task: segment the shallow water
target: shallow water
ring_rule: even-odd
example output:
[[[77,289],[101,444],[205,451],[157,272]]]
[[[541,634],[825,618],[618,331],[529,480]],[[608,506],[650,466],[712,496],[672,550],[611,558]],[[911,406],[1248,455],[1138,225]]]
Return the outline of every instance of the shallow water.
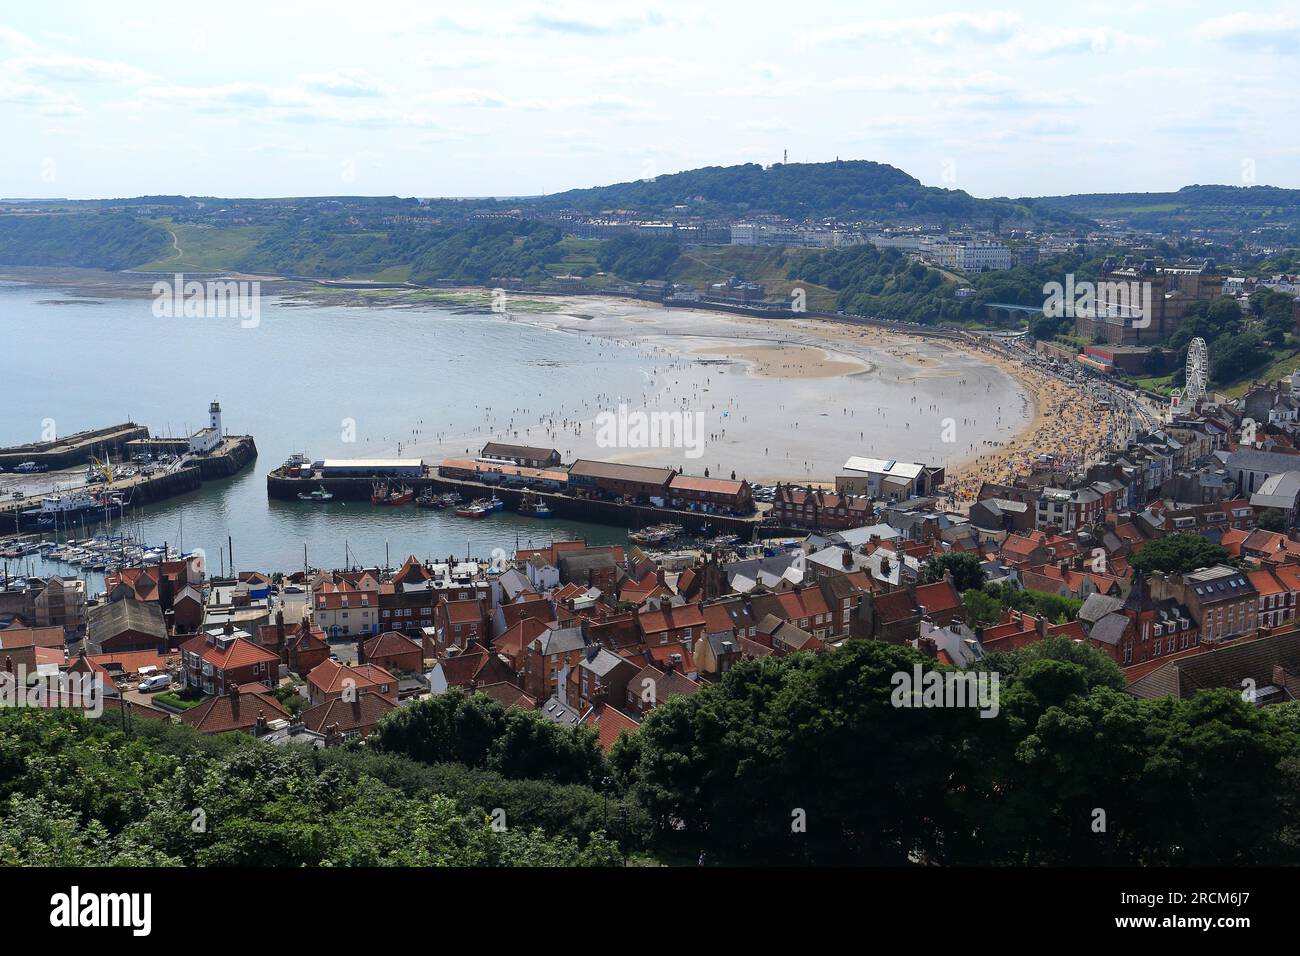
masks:
[[[438,309],[353,308],[264,299],[257,328],[241,328],[238,319],[156,319],[149,299],[107,299],[78,305],[66,294],[32,286],[0,284],[0,446],[38,440],[48,419],[64,434],[130,419],[150,427],[154,435],[183,436],[205,423],[207,402],[221,400],[227,432],[253,434],[261,457],[239,476],[133,513],[127,524],[147,541],[204,548],[214,569],[228,563],[227,538],[232,538],[237,568],[275,570],[302,567],[304,544],[313,566],[343,566],[346,552],[352,563],[373,564],[415,556],[477,555],[576,535],[597,542],[624,541],[625,529],[555,520],[541,521],[500,513],[480,523],[425,509],[267,501],[264,475],[295,451],[321,457],[422,456],[428,460],[474,452],[491,438],[558,447],[566,457],[594,457],[677,465],[689,472],[830,480],[846,457],[856,454],[937,462],[964,457],[965,445],[1014,434],[1028,415],[1021,386],[976,358],[934,345],[919,346],[932,365],[924,371],[879,348],[846,344],[841,350],[867,363],[867,371],[847,376],[802,379],[761,377],[747,363],[691,353],[702,346],[777,341],[814,342],[804,333],[748,327],[720,316],[585,299],[568,314],[508,317]],[[595,418],[624,401],[633,409],[698,412],[705,441],[699,458],[682,449],[599,448]],[[957,444],[940,439],[945,417],[959,422]]]

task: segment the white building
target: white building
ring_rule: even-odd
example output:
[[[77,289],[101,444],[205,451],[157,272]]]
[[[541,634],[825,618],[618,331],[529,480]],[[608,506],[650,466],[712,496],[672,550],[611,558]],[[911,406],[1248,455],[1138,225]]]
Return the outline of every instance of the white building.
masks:
[[[968,239],[934,243],[931,248],[935,259],[939,265],[967,273],[1011,269],[1012,254],[1010,249],[1002,243],[990,240],[975,240]]]
[[[219,447],[223,439],[221,408],[219,402],[214,400],[209,405],[209,423],[207,427],[191,435],[189,441],[190,454],[206,454]]]
[[[842,469],[846,473],[836,477],[836,491],[840,493],[864,494],[876,499],[904,500],[918,494],[930,494],[927,466],[921,464],[854,456],[847,460]]]

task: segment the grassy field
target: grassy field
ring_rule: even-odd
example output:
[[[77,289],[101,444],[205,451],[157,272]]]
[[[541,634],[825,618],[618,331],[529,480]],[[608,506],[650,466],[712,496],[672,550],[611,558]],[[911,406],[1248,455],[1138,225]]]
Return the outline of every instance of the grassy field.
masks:
[[[599,270],[596,258],[596,251],[600,244],[599,240],[583,239],[575,237],[566,237],[557,244],[557,250],[562,254],[559,258],[546,264],[547,271],[553,275],[590,275]]]
[[[163,271],[182,272],[187,271],[202,272],[227,270],[261,238],[265,230],[258,226],[237,226],[217,228],[190,224],[174,224],[166,220],[155,220],[155,224],[169,230],[174,236],[181,254],[177,256],[175,249],[153,262],[141,266],[133,271],[154,272]]]
[[[1275,350],[1268,361],[1249,374],[1236,380],[1224,383],[1210,382],[1211,391],[1220,392],[1231,398],[1239,398],[1256,382],[1273,382],[1282,377],[1287,376],[1300,364],[1300,348],[1288,347]],[[1161,376],[1149,376],[1126,379],[1141,387],[1166,395],[1174,389],[1174,380],[1180,369]]]
[[[1300,363],[1300,349],[1288,348],[1274,351],[1274,356],[1269,363],[1242,379],[1217,388],[1232,398],[1241,397],[1255,381],[1272,382],[1291,373]]]
[[[724,280],[734,275],[763,285],[768,299],[789,299],[795,286],[804,288],[807,294],[806,307],[817,310],[834,310],[838,294],[826,287],[787,279],[791,266],[812,254],[811,250],[731,246],[685,249],[669,272],[669,280],[706,290],[712,283]]]

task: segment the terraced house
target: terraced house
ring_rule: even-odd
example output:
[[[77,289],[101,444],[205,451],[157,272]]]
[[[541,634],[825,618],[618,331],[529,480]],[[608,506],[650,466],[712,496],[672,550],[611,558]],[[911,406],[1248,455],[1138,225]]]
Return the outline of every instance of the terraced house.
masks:
[[[323,577],[313,588],[313,614],[315,623],[330,637],[378,634],[380,630],[379,601],[380,581],[372,574],[367,572],[358,574],[335,574]]]
[[[773,520],[784,527],[830,530],[839,530],[866,526],[873,522],[875,514],[872,500],[868,497],[845,493],[835,493],[777,483],[771,513]]]
[[[1254,633],[1258,626],[1258,593],[1245,572],[1228,566],[1219,565],[1184,574],[1152,575],[1150,579],[1151,594],[1155,599],[1173,598],[1188,608],[1197,623],[1202,643],[1223,643]]]

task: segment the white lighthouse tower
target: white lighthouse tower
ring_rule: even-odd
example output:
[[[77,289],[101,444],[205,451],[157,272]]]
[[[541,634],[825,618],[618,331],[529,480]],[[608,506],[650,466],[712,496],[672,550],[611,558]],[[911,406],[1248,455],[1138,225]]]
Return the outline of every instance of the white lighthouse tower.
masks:
[[[190,436],[189,443],[191,454],[207,454],[220,446],[223,438],[221,406],[218,401],[214,400],[209,404],[209,425]]]

